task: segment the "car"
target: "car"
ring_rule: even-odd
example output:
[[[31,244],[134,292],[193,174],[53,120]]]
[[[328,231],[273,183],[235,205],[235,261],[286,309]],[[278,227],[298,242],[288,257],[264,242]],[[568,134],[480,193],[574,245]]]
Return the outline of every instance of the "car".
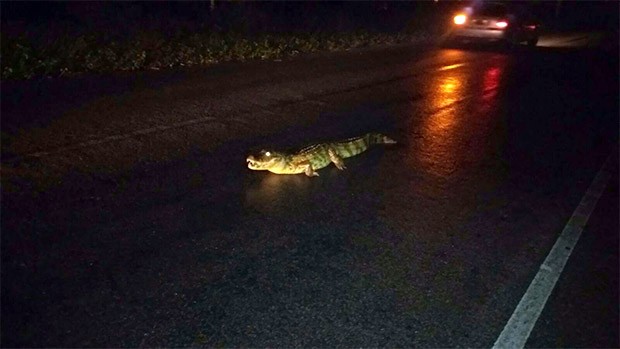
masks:
[[[528,10],[527,8],[522,5],[517,3],[485,2],[478,1],[456,13],[452,19],[452,28],[448,36],[448,42],[465,41],[472,41],[499,42],[511,47],[517,44],[525,43],[529,46],[536,46],[540,35],[540,24]]]

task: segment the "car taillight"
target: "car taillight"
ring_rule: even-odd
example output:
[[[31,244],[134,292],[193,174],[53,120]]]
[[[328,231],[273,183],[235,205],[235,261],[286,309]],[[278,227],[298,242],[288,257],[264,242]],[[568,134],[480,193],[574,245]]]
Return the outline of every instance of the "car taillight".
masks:
[[[464,14],[459,14],[455,16],[453,20],[455,24],[460,25],[464,24],[466,22],[467,16]]]
[[[499,21],[495,23],[498,28],[506,28],[508,25],[509,24],[505,21]]]
[[[536,29],[536,25],[526,25],[525,28],[530,30],[534,30]]]

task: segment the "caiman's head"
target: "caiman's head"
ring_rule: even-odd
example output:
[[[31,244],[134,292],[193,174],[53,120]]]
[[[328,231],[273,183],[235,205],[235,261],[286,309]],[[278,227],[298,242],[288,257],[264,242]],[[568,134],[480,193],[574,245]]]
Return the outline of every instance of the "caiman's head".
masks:
[[[281,167],[285,164],[285,158],[284,154],[278,152],[263,150],[256,156],[252,155],[248,156],[246,160],[248,164],[248,168],[254,170],[276,170]]]

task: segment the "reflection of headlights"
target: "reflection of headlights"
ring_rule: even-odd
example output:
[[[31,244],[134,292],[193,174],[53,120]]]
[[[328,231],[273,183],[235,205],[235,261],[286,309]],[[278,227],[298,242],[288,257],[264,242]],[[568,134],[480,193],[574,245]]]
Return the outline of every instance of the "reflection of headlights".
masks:
[[[509,24],[505,21],[499,21],[495,23],[498,28],[506,28],[508,25]]]
[[[460,25],[464,24],[465,23],[467,18],[465,14],[459,14],[455,16],[454,19],[453,18],[455,24]]]

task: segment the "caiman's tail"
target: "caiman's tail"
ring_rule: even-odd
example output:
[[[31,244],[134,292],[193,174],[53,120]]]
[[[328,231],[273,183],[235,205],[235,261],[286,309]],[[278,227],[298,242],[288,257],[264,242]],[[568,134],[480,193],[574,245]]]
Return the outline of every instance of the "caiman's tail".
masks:
[[[397,142],[393,139],[383,134],[379,133],[370,133],[368,134],[367,135],[368,139],[368,143],[369,145],[376,144],[396,144]]]

